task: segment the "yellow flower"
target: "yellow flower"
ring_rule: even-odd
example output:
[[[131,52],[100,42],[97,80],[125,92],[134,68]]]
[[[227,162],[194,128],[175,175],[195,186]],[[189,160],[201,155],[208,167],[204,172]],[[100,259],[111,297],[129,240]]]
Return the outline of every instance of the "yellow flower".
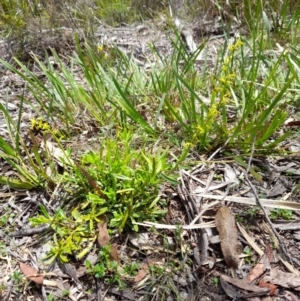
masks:
[[[31,118],[33,119],[30,119],[30,123],[31,123],[30,129],[32,130],[36,127],[37,121],[35,118]]]
[[[230,52],[234,52],[236,49],[236,48],[234,44],[230,44],[228,47],[228,51]]]
[[[219,80],[221,83],[226,83],[226,77],[220,77]]]
[[[198,133],[199,134],[203,134],[204,132],[204,130],[202,126],[198,125],[197,125],[196,129]]]
[[[228,92],[227,91],[224,95],[225,98],[230,98],[231,94]]]
[[[193,144],[189,142],[187,142],[184,144],[184,148],[189,148],[193,147]]]
[[[240,48],[243,44],[243,43],[240,38],[238,39],[237,40],[235,44],[236,49]]]
[[[226,72],[228,69],[228,65],[225,65],[225,63],[222,67],[222,71]]]
[[[208,119],[216,117],[218,114],[217,106],[218,105],[214,104],[210,107],[208,114]]]
[[[30,120],[31,123],[30,130],[40,132],[47,132],[51,131],[51,126],[46,122],[42,119],[41,118],[35,119],[34,118]]]
[[[230,99],[231,94],[228,92],[226,92],[221,99],[220,103],[223,105],[225,105]]]
[[[243,44],[243,43],[240,38],[234,43],[236,44],[231,44],[228,46],[228,50],[229,52],[233,52],[240,48]]]
[[[236,78],[236,74],[234,73],[230,74],[229,73],[226,77],[226,78],[231,79],[235,79]]]
[[[98,50],[99,52],[103,52],[103,48],[104,48],[102,44],[100,45],[98,45]]]

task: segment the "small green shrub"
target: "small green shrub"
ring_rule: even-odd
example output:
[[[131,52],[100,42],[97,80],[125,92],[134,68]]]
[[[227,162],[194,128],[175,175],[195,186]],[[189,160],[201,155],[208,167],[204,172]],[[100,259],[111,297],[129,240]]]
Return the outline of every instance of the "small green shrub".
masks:
[[[137,19],[137,15],[135,9],[131,7],[131,0],[95,0],[95,13],[98,18],[110,25],[118,25],[122,23],[131,23]]]

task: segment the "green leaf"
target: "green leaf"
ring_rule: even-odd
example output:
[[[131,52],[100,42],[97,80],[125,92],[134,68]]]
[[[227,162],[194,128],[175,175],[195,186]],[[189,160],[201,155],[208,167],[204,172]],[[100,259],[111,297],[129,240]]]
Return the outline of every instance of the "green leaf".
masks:
[[[24,189],[28,190],[32,189],[36,187],[37,186],[32,183],[27,181],[23,181],[16,179],[4,176],[0,176],[0,184],[5,185],[7,185],[13,188],[20,189]]]
[[[12,157],[16,157],[16,153],[9,143],[7,143],[1,136],[0,138],[0,149],[7,155],[8,155]],[[1,152],[0,155],[1,157]]]

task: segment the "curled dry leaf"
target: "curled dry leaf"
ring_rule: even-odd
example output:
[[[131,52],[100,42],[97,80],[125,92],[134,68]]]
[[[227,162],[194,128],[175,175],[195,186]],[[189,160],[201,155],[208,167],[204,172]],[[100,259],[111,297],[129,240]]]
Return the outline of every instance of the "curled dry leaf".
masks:
[[[44,278],[43,276],[38,274],[38,271],[34,268],[28,265],[21,262],[19,262],[20,269],[25,276],[30,280],[36,283],[37,284],[43,284],[44,280]]]
[[[274,296],[276,292],[277,286],[271,283],[266,282],[262,279],[261,281],[260,279],[259,286],[259,287],[264,288],[269,288],[270,290],[270,296]]]
[[[66,274],[68,275],[74,280],[78,282],[79,280],[77,276],[76,268],[71,264],[69,263],[62,263],[59,261],[57,261],[58,263],[59,268]]]
[[[238,232],[236,227],[235,222],[234,216],[231,211],[227,206],[222,206],[218,211],[215,218],[215,222],[217,229],[219,233],[221,244],[221,248],[223,253],[224,259],[228,267],[232,267],[237,268],[239,263],[238,248]]]

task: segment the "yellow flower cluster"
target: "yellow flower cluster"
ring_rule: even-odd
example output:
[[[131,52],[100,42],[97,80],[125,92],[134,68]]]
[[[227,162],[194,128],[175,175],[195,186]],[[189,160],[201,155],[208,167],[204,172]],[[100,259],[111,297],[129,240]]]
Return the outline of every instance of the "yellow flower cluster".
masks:
[[[212,98],[212,102],[208,108],[207,114],[204,121],[200,124],[194,124],[193,131],[192,140],[186,143],[185,146],[187,148],[204,142],[211,137],[210,133],[213,133],[215,127],[220,121],[220,116],[225,111],[223,107],[231,101],[232,101],[231,88],[234,88],[236,79],[235,66],[233,63],[234,59],[234,52],[238,50],[243,44],[239,38],[234,44],[229,45],[227,50],[227,54],[223,61],[219,77],[217,79],[214,89]]]
[[[31,124],[30,129],[32,132],[36,134],[39,133],[45,134],[46,133],[50,133],[54,136],[61,138],[63,138],[63,136],[60,131],[56,129],[52,129],[52,127],[45,121],[41,118],[36,118],[38,119],[32,118],[34,119],[30,119]]]
[[[234,52],[240,48],[243,44],[243,43],[240,38],[238,39],[237,40],[235,44],[230,44],[228,47],[228,51],[233,53]]]
[[[236,78],[236,74],[234,73],[231,74],[225,75],[225,77],[221,77],[220,76],[219,81],[222,83],[226,84],[231,85],[233,84],[233,80]]]
[[[193,142],[196,143],[199,141],[199,137],[208,132],[212,126],[219,114],[218,105],[216,104],[212,104],[209,109],[208,112],[205,122],[205,124],[206,125],[202,126],[199,124],[195,126],[194,131],[193,138]]]
[[[223,63],[221,70],[222,68],[222,74],[218,79],[221,84],[214,89],[218,93],[220,101],[220,104],[225,105],[229,100],[230,102],[231,94],[229,90],[228,91],[228,86],[233,86],[236,78],[236,74],[235,73],[230,66],[234,58],[233,56],[235,51],[237,51],[241,46],[242,48],[243,43],[241,39],[237,39],[235,43],[228,46],[228,54],[224,60]]]
[[[104,46],[103,44],[99,44],[98,47],[98,51],[103,58],[106,59],[108,58],[108,53],[104,50]]]
[[[30,129],[30,130],[36,132],[40,132],[44,133],[52,131],[51,130],[51,126],[41,118],[36,119],[34,119],[36,118],[30,119],[31,124]]]

